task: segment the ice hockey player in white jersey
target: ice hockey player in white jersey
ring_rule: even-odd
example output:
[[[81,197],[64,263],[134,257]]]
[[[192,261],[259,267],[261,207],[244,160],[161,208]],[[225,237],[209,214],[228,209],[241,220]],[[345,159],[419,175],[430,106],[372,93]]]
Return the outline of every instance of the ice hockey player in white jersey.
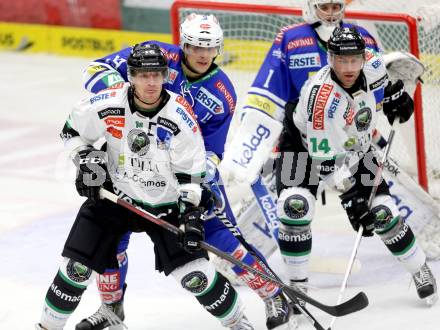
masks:
[[[238,258],[248,265],[264,271],[258,261],[240,242],[223,221],[227,221],[235,225],[236,221],[216,167],[223,154],[226,137],[236,104],[236,95],[234,87],[228,76],[215,62],[216,57],[221,54],[223,47],[223,31],[215,15],[201,15],[193,13],[187,16],[180,26],[180,46],[152,40],[140,43],[139,47],[155,44],[159,47],[168,59],[169,75],[164,85],[165,89],[179,94],[190,103],[201,129],[207,153],[207,174],[205,178],[202,202],[204,206],[210,191],[217,202],[206,206],[206,218],[204,222],[205,241],[223,251]],[[290,320],[291,312],[287,300],[278,286],[239,267],[228,263],[228,267],[264,301],[267,328],[281,330],[295,327],[295,320]],[[126,279],[129,263],[127,250],[131,233],[129,232],[121,238],[117,251],[120,262],[117,268],[110,268],[103,274],[97,278],[97,286],[103,303],[124,318],[124,296],[127,286]],[[126,48],[94,60],[84,72],[84,88],[95,93],[114,84],[128,79],[127,62],[131,49]],[[76,326],[75,330],[99,330],[108,326],[107,316],[103,315],[101,306],[96,312],[82,320]],[[107,285],[107,281],[100,281],[112,275],[112,286]]]
[[[183,97],[162,88],[168,69],[166,58],[158,46],[153,44],[143,47],[135,47],[128,59],[129,83],[121,83],[81,101],[72,111],[61,134],[79,172],[75,184],[79,194],[88,198],[81,207],[67,239],[62,254],[64,258],[55,277],[46,294],[40,323],[36,324],[36,329],[58,330],[63,329],[69,317],[80,303],[82,295],[97,273],[103,273],[106,268],[117,267],[116,249],[122,235],[128,231],[147,232],[155,246],[156,270],[167,275],[172,275],[207,311],[220,320],[223,326],[235,329],[245,321],[242,305],[229,281],[219,273],[207,259],[207,252],[200,249],[198,242],[204,239],[203,220],[203,208],[199,207],[201,196],[201,184],[206,168],[204,143],[191,107]],[[98,197],[101,186],[126,200],[183,229],[183,237],[178,237],[122,207]],[[92,145],[103,137],[107,143],[106,151],[96,150]]]
[[[297,281],[306,279],[308,275],[308,263],[312,245],[311,223],[314,217],[317,190],[319,182],[324,179],[340,193],[341,203],[354,229],[364,228],[364,236],[378,235],[388,249],[413,277],[419,297],[431,305],[437,300],[436,282],[427,264],[424,251],[420,248],[410,227],[402,219],[385,180],[381,180],[370,210],[367,204],[371,192],[378,163],[371,149],[372,134],[382,110],[391,122],[396,118],[402,123],[408,120],[413,112],[413,101],[403,89],[403,82],[389,83],[382,56],[371,49],[365,49],[365,42],[355,28],[336,28],[328,43],[328,65],[324,67],[303,86],[298,102],[288,103],[280,143],[281,154],[276,167],[278,199],[277,212],[280,221],[279,236],[279,245],[289,278]]]

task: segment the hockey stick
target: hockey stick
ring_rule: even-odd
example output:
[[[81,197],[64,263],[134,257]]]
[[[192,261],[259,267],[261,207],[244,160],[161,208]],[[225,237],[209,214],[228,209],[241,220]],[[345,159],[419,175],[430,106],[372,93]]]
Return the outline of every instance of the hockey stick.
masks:
[[[245,248],[257,261],[261,265],[265,271],[279,281],[281,281],[280,279],[270,267],[258,254],[255,250],[253,246],[247,242],[236,226],[229,220],[225,212],[221,212],[217,209],[213,209],[215,214]],[[301,306],[297,298],[293,296],[284,290],[283,291],[308,320],[317,330],[325,330],[322,326],[315,318],[305,307]]]
[[[388,143],[385,148],[375,176],[375,180],[368,201],[368,210],[370,210],[374,199],[376,195],[382,176],[383,169],[390,150],[395,133],[394,123],[393,121],[391,128],[388,139]],[[346,288],[349,276],[351,272],[353,265],[355,259],[360,245],[364,228],[363,226],[360,226],[358,230],[355,242],[344,277],[343,281],[341,285],[340,290],[337,301],[337,304],[341,302],[343,297],[344,292]],[[337,318],[333,317],[330,323],[328,330],[330,330],[334,323]]]
[[[364,292],[360,292],[352,298],[343,303],[333,306],[326,305],[319,302],[302,292],[291,288],[282,282],[252,267],[203,241],[200,242],[200,247],[234,264],[239,267],[268,280],[278,285],[297,298],[301,299],[321,310],[333,316],[343,316],[360,310],[364,308],[368,305],[368,299]],[[167,230],[177,235],[181,235],[182,231],[172,224],[151,214],[146,211],[136,207],[112,193],[102,188],[100,190],[100,197],[107,199],[137,214],[143,218],[158,225]]]

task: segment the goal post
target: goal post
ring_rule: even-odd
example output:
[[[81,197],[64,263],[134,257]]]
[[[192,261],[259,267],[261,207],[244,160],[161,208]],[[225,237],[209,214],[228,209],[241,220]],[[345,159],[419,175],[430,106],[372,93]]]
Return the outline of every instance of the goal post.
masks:
[[[436,136],[440,137],[440,130],[436,128],[436,123],[440,121],[440,114],[436,114],[436,101],[440,105],[440,99],[436,100],[439,89],[440,57],[435,43],[440,43],[440,28],[434,28],[427,32],[422,25],[422,20],[407,13],[373,12],[346,10],[344,20],[366,27],[379,41],[385,52],[397,51],[406,51],[421,59],[427,68],[424,86],[417,85],[414,95],[415,113],[410,123],[402,125],[397,137],[398,142],[391,153],[403,168],[413,175],[417,175],[419,183],[425,190],[429,190],[434,197],[440,198],[440,190],[432,191],[434,179],[440,176],[440,147],[436,141]],[[236,89],[238,97],[238,110],[242,103],[258,69],[271,45],[274,38],[281,27],[302,22],[302,10],[296,7],[192,0],[175,0],[171,9],[171,23],[174,43],[179,44],[179,26],[188,13],[214,14],[219,20],[224,32],[225,43],[224,54],[216,60],[230,77]],[[379,123],[379,128],[385,132],[390,128],[384,123]],[[371,31],[367,23],[373,24],[376,31]],[[424,39],[429,32],[429,38]],[[414,131],[408,135],[409,130]]]

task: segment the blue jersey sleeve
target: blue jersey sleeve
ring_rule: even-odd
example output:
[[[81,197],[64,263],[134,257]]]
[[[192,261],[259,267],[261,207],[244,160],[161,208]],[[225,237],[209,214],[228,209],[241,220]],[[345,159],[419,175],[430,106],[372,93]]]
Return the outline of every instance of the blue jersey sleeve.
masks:
[[[83,79],[85,89],[93,93],[96,93],[102,90],[110,87],[118,83],[128,81],[127,70],[127,64],[126,62],[131,52],[132,47],[129,47],[95,60],[91,62],[84,72]],[[153,40],[140,43],[143,45],[153,43],[159,45],[163,50],[165,54],[169,54],[171,49],[176,47],[176,46]]]

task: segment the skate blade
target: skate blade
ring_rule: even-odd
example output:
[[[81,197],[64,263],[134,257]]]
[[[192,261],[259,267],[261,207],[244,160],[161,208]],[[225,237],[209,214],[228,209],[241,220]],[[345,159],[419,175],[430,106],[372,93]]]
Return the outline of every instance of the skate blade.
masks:
[[[438,294],[436,293],[433,294],[423,299],[425,302],[427,306],[432,307],[438,300]]]

